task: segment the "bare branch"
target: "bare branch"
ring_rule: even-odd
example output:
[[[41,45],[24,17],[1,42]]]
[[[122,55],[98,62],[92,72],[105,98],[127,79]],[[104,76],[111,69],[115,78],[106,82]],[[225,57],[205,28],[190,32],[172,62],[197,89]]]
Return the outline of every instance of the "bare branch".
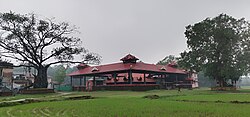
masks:
[[[55,64],[64,63],[71,63],[72,64],[81,63],[83,62],[75,61],[56,61],[58,62],[53,62],[49,64],[45,65],[48,67]]]

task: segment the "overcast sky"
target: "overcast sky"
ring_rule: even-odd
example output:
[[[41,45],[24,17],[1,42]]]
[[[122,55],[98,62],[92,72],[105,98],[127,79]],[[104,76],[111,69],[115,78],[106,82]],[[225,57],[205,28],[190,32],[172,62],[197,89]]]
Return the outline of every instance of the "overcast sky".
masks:
[[[199,22],[208,17],[214,17],[221,13],[225,13],[236,18],[241,18],[243,17],[250,21],[250,1],[244,0],[239,1],[235,0],[158,0],[0,0],[0,12],[7,12],[11,11],[23,14],[32,12],[41,16],[49,18],[55,17],[57,22],[65,21],[77,26],[81,32],[80,36],[83,41],[83,46],[93,52],[100,54],[103,57],[102,64],[118,62],[120,58],[129,53],[133,54],[141,60],[148,63],[155,63],[162,59],[168,55],[174,55],[179,56],[179,53],[183,51],[187,48],[185,35],[184,37],[185,26]]]

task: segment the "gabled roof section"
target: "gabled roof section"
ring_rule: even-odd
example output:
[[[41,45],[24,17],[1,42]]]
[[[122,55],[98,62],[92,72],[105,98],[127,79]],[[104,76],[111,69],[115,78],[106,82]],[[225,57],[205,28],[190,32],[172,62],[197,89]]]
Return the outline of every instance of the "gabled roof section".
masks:
[[[163,66],[159,69],[164,70],[166,71],[166,68],[167,67]]]
[[[127,55],[121,59],[120,60],[124,62],[122,63],[136,63],[137,60],[140,60],[138,58],[130,54]]]
[[[91,71],[93,72],[98,71],[100,70],[96,67],[93,67]]]

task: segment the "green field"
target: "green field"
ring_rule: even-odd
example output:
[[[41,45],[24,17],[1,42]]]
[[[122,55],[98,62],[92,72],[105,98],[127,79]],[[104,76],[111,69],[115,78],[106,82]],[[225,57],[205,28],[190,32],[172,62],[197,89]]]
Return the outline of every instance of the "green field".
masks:
[[[18,105],[14,106],[2,107],[0,109],[0,117],[21,117],[19,116],[27,117],[176,117],[238,117],[245,117],[250,116],[250,89],[243,89],[238,91],[230,92],[221,92],[211,91],[208,89],[196,89],[194,90],[183,90],[179,92],[175,90],[156,90],[143,92],[125,91],[107,91],[85,92],[76,92],[62,93],[38,95],[18,95],[14,97],[1,97],[0,102],[13,100],[27,98],[32,98],[44,100],[58,99],[62,99],[66,97],[84,95],[89,95],[95,98],[94,99],[74,100],[49,101]],[[149,95],[158,95],[159,99],[155,99],[143,98]]]

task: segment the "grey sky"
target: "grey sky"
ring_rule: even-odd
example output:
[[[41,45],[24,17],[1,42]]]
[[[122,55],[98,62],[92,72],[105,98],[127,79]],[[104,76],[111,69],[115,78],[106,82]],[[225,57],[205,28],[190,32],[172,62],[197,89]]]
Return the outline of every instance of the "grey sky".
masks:
[[[0,0],[0,12],[9,12],[10,10],[14,12],[23,14],[32,12],[48,18],[55,17],[56,21],[65,21],[77,26],[81,32],[80,36],[83,40],[84,47],[85,47],[91,51],[100,54],[103,58],[102,64],[117,62],[122,57],[129,53],[133,54],[145,62],[150,63],[155,63],[162,59],[167,55],[179,55],[179,53],[186,49],[186,40],[184,36],[185,26],[198,22],[208,17],[214,17],[221,13],[225,13],[236,18],[241,18],[243,17],[250,21],[250,6],[249,8],[250,1],[222,0],[144,0]]]

